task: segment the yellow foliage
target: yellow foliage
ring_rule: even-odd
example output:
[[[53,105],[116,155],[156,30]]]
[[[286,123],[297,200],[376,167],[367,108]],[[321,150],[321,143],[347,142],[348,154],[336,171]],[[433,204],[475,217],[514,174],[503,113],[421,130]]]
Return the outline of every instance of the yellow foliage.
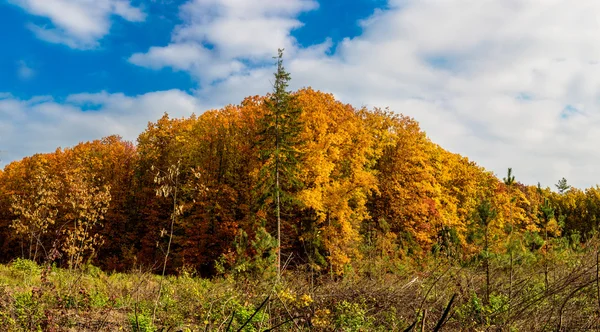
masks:
[[[374,171],[369,166],[373,152],[373,137],[361,118],[361,114],[348,105],[335,101],[332,95],[321,93],[308,89],[297,92],[298,102],[303,111],[301,120],[305,126],[300,138],[304,143],[300,177],[304,184],[304,189],[297,195],[305,207],[314,211],[316,223],[321,230],[331,266],[336,273],[342,273],[344,267],[354,259],[359,258],[358,244],[360,243],[359,229],[361,221],[370,218],[366,206],[369,193],[377,188],[377,179]]]

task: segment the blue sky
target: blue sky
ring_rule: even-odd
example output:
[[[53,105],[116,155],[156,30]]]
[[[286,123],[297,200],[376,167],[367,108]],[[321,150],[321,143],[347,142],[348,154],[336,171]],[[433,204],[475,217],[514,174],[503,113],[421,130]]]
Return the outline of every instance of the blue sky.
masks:
[[[0,2],[0,28],[5,31],[3,51],[0,55],[0,90],[24,98],[29,98],[40,95],[50,95],[60,99],[74,93],[103,91],[133,95],[154,91],[173,89],[191,91],[198,86],[197,82],[187,73],[166,68],[159,70],[151,70],[131,64],[127,60],[131,54],[145,51],[152,46],[168,43],[173,29],[182,22],[178,12],[178,7],[187,1],[174,1],[149,1],[142,3],[131,3],[142,7],[147,16],[143,22],[129,22],[118,18],[113,21],[110,32],[99,40],[99,45],[91,50],[74,49],[66,45],[47,42],[38,38],[27,26],[32,22],[39,25],[52,24],[51,19],[31,14],[16,2]],[[329,37],[335,44],[344,38],[359,36],[362,30],[357,21],[369,17],[376,9],[385,8],[387,2],[380,0],[328,0],[319,2],[318,8],[302,13],[298,18],[304,25],[290,32],[300,46],[307,47],[324,42]]]
[[[11,31],[3,37],[5,51],[0,54],[0,74],[3,78],[0,82],[0,90],[9,92],[17,96],[26,98],[38,95],[50,95],[60,98],[72,93],[104,90],[136,94],[148,91],[176,88],[189,89],[193,83],[185,74],[177,74],[144,70],[131,65],[126,61],[128,54],[146,49],[150,46],[168,40],[171,30],[177,21],[177,6],[153,4],[146,9],[150,12],[155,12],[159,15],[148,15],[147,20],[141,23],[132,23],[117,19],[111,28],[111,33],[102,38],[98,47],[92,50],[73,49],[63,44],[50,43],[40,39],[26,26],[32,22],[43,24],[53,24],[49,18],[32,15],[22,8],[7,2],[0,2],[0,25],[3,31]],[[24,64],[33,71],[30,77],[22,77],[18,71]]]
[[[385,107],[415,118],[433,141],[449,150],[466,156],[502,177],[509,166],[523,183],[551,185],[564,176],[575,186],[584,187],[600,183],[595,166],[600,163],[600,151],[596,148],[600,135],[600,41],[596,13],[600,12],[600,2],[593,0],[570,1],[502,0],[478,1],[453,0],[123,0],[0,0],[1,51],[0,58],[0,167],[25,156],[117,133],[132,142],[146,126],[166,112],[178,118],[240,101],[246,96],[269,92],[276,48],[285,47],[286,68],[292,73],[292,89],[308,86],[329,92],[342,101],[360,107]]]

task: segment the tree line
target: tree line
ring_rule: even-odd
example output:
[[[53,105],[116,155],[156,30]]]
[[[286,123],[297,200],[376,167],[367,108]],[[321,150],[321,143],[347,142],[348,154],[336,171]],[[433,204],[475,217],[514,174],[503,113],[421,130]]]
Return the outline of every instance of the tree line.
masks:
[[[510,170],[503,180],[466,158],[450,152],[431,142],[413,118],[385,109],[356,108],[335,99],[333,95],[307,88],[288,92],[289,73],[285,72],[280,51],[273,92],[263,96],[249,96],[240,103],[186,118],[172,118],[167,115],[148,125],[135,144],[113,136],[44,154],[37,154],[9,164],[0,173],[0,259],[6,261],[20,256],[39,261],[48,259],[65,266],[75,267],[89,262],[108,270],[125,270],[138,265],[171,272],[190,267],[207,276],[230,271],[280,274],[281,268],[307,268],[316,273],[344,274],[369,260],[418,260],[431,254],[464,260],[495,252],[510,253],[511,264],[515,248],[544,251],[554,238],[582,238],[598,228],[600,209],[600,187],[582,190],[570,187],[563,178],[557,185],[557,190],[519,183]]]

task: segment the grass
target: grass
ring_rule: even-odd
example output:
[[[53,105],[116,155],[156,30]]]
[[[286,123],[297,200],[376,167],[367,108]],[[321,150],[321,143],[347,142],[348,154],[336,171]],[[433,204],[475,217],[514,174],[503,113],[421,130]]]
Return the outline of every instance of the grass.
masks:
[[[596,282],[595,250],[589,249],[568,250],[552,256],[520,255],[516,261],[513,296],[509,304],[508,289],[509,281],[506,257],[497,256],[492,259],[492,282],[489,302],[485,303],[485,276],[482,266],[476,261],[459,264],[440,259],[398,269],[398,264],[369,262],[344,276],[332,280],[330,275],[316,276],[296,270],[284,273],[281,283],[276,284],[259,276],[242,276],[201,279],[188,272],[165,277],[155,321],[152,320],[152,311],[162,277],[140,270],[123,273],[106,273],[92,266],[76,271],[38,265],[30,261],[18,259],[7,265],[0,265],[0,329],[8,331],[228,331],[265,331],[276,326],[276,330],[323,331],[389,331],[416,330],[433,331],[440,327],[445,331],[498,329],[517,331],[584,330],[600,327]],[[546,266],[550,266],[548,287],[545,283]]]

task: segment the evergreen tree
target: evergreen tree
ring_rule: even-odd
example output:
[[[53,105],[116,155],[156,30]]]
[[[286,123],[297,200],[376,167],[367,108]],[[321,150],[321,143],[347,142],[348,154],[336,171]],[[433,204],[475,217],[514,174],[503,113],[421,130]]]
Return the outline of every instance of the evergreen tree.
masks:
[[[549,277],[548,254],[550,245],[548,239],[548,227],[550,223],[555,217],[555,208],[551,205],[549,200],[546,196],[541,187],[540,183],[538,181],[538,191],[542,199],[542,203],[539,207],[538,217],[539,219],[539,227],[543,230],[544,238],[543,250],[544,264],[544,269],[545,291],[548,291],[549,283]],[[566,184],[566,180],[565,180],[563,184]]]
[[[512,168],[508,168],[508,172],[507,177],[503,178],[503,181],[507,188],[509,193],[510,204],[509,205],[509,221],[510,233],[512,234],[513,225],[512,216],[512,203],[513,203],[515,199],[512,194],[512,192],[513,186],[515,182],[515,178],[512,174]]]
[[[489,304],[490,286],[490,264],[489,260],[490,256],[489,247],[489,227],[491,223],[497,216],[497,212],[488,198],[483,198],[479,203],[476,209],[476,216],[480,224],[484,229],[484,258],[486,277],[486,283],[485,304]]]
[[[513,245],[512,241],[513,229],[514,228],[512,212],[513,210],[513,205],[515,198],[513,195],[512,190],[515,182],[515,178],[512,174],[512,168],[508,168],[508,172],[507,177],[503,179],[504,184],[507,186],[509,194],[509,236],[508,240],[509,262],[510,266],[509,267],[510,274],[509,279],[509,287],[508,302],[509,300],[507,315],[510,319],[510,309],[512,299],[513,277],[514,270],[513,255]]]
[[[259,176],[259,194],[258,201],[261,208],[267,205],[274,206],[277,229],[277,277],[281,277],[281,213],[283,204],[295,202],[293,192],[299,188],[301,184],[297,177],[300,152],[300,133],[302,128],[300,117],[302,110],[296,104],[293,96],[287,89],[290,76],[283,66],[283,49],[278,49],[277,69],[273,86],[273,91],[266,101],[266,111],[261,120],[260,138],[258,143],[260,148],[260,159],[263,164]]]
[[[563,178],[559,180],[557,184],[555,185],[561,195],[565,193],[571,189],[571,187],[572,186],[568,185],[567,181],[563,176]]]

